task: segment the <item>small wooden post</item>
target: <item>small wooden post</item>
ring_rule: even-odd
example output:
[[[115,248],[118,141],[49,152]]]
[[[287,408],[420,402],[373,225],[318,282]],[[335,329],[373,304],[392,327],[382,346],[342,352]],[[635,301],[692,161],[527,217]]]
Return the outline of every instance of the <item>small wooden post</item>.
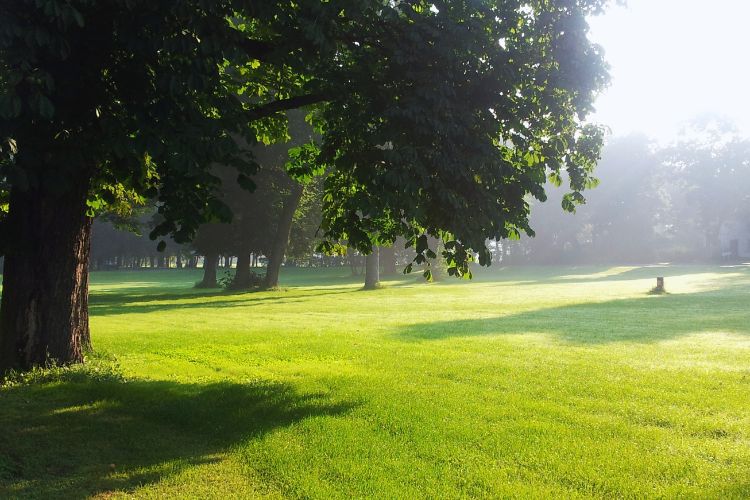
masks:
[[[657,282],[655,290],[659,292],[663,292],[665,290],[664,283],[664,277],[658,277],[656,278]]]

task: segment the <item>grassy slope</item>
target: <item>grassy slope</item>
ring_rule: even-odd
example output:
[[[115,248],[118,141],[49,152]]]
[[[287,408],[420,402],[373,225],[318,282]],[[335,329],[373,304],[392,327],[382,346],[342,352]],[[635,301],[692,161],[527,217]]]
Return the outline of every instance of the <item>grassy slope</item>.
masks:
[[[48,381],[0,389],[0,497],[19,495],[40,497],[127,494],[148,497],[304,496],[313,497],[516,496],[537,497],[642,496],[749,497],[750,488],[750,269],[717,268],[545,268],[494,272],[469,283],[451,281],[426,286],[411,279],[387,283],[384,289],[365,293],[341,270],[312,274],[299,271],[284,276],[286,291],[236,294],[190,290],[198,276],[187,272],[102,273],[93,275],[92,328],[96,350],[116,356],[124,382],[101,360],[88,369],[47,375]],[[666,274],[670,296],[646,296],[656,274]]]

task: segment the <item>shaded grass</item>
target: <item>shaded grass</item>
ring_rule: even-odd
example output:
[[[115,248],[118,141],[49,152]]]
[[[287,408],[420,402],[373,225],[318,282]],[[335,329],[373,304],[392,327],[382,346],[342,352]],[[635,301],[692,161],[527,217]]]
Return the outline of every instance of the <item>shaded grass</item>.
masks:
[[[346,269],[320,271],[286,270],[280,292],[232,293],[191,289],[198,272],[99,273],[92,276],[92,329],[97,350],[117,356],[119,368],[96,371],[102,362],[0,390],[0,496],[40,497],[127,496],[148,497],[455,497],[470,496],[567,497],[676,496],[740,498],[750,496],[750,272],[745,268],[673,267],[665,268],[545,268],[483,272],[472,282],[449,281],[426,285],[409,276],[385,283],[381,290],[364,292]],[[647,296],[656,274],[666,276],[670,295]]]

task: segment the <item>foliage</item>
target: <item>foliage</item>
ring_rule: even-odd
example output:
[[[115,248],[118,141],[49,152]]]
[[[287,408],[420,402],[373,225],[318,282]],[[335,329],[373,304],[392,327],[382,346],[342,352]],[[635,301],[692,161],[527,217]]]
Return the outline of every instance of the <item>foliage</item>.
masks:
[[[217,279],[217,285],[228,290],[231,286],[233,281],[233,273],[229,270],[224,270],[221,274]]]
[[[687,239],[693,237],[703,244],[703,257],[714,256],[718,253],[719,231],[722,223],[735,220],[747,221],[750,214],[750,139],[740,137],[731,123],[709,116],[696,119],[677,142],[661,152],[667,186],[665,190],[667,198],[666,214],[671,220],[670,231],[675,238]]]
[[[230,210],[216,195],[220,180],[213,167],[217,163],[234,169],[239,184],[250,188],[257,166],[248,147],[259,141],[270,144],[289,136],[284,110],[318,104],[313,119],[323,134],[321,153],[308,175],[328,164],[333,170],[327,179],[323,229],[330,242],[343,241],[368,253],[373,233],[388,241],[402,234],[417,248],[417,239],[425,233],[445,239],[445,255],[454,274],[465,274],[475,251],[483,265],[489,262],[484,240],[531,232],[525,195],[545,199],[543,185],[548,173],[568,172],[571,192],[566,198],[566,210],[583,201],[582,191],[593,184],[591,176],[601,140],[601,130],[581,124],[607,77],[599,49],[588,41],[585,16],[602,9],[606,1],[466,0],[451,2],[339,0],[324,2],[265,2],[188,0],[165,9],[164,3],[141,0],[93,1],[21,0],[0,5],[0,116],[0,135],[17,145],[17,154],[3,149],[0,176],[14,187],[40,189],[45,198],[70,187],[70,182],[89,182],[93,208],[123,200],[117,195],[156,199],[161,219],[151,236],[171,235],[178,243],[190,239],[201,222],[230,219]]]
[[[303,260],[312,258],[314,251],[322,236],[321,232],[322,216],[322,204],[324,176],[317,176],[306,184],[299,206],[294,216],[287,255],[295,260]]]
[[[235,11],[229,2],[185,2],[177,8],[164,9],[159,2],[121,0],[113,2],[81,1],[27,1],[4,3],[0,8],[0,65],[8,76],[0,88],[0,137],[12,137],[18,150],[11,160],[5,155],[0,176],[8,179],[12,187],[38,190],[50,199],[75,183],[90,183],[91,191],[90,205],[94,210],[116,202],[121,194],[138,197],[155,197],[163,219],[154,235],[172,233],[177,241],[184,241],[192,234],[198,222],[212,215],[228,216],[211,195],[211,189],[218,181],[207,167],[217,160],[236,167],[245,175],[253,172],[253,164],[237,155],[238,146],[229,133],[251,140],[242,104],[227,93],[228,77],[221,69],[241,55],[236,42],[243,37],[225,21]]]
[[[597,167],[597,175],[602,183],[588,195],[587,203],[577,210],[575,217],[556,208],[565,201],[560,189],[549,186],[550,201],[545,204],[533,203],[531,222],[538,231],[534,239],[523,238],[517,242],[501,242],[512,254],[510,261],[540,263],[609,262],[626,263],[655,261],[658,251],[666,245],[658,230],[664,223],[661,169],[658,155],[653,144],[644,135],[611,139],[604,148],[602,158]]]
[[[323,224],[329,236],[338,237],[367,254],[373,233],[388,241],[403,234],[423,257],[428,249],[419,243],[425,232],[446,241],[444,254],[455,274],[469,272],[466,264],[477,250],[481,264],[489,263],[484,240],[533,233],[528,223],[527,194],[545,200],[543,185],[548,172],[568,171],[572,192],[566,197],[566,210],[583,201],[581,191],[592,184],[591,173],[602,137],[600,130],[577,122],[589,111],[593,97],[606,79],[599,51],[586,40],[585,2],[572,6],[556,2],[506,3],[445,2],[433,9],[419,3],[383,12],[381,23],[368,23],[365,13],[345,17],[341,26],[356,26],[359,34],[343,51],[342,60],[353,59],[344,76],[350,88],[334,106],[325,107],[323,157],[336,168],[327,180]],[[392,221],[393,228],[383,229],[383,218]],[[388,88],[385,95],[373,89]],[[368,64],[357,66],[358,59]]]
[[[237,255],[262,254],[269,255],[275,237],[279,214],[284,201],[292,187],[295,183],[314,184],[321,172],[311,165],[319,151],[311,138],[313,132],[300,113],[289,113],[290,130],[294,134],[283,141],[268,145],[258,144],[251,149],[258,167],[258,173],[252,178],[253,186],[252,193],[235,182],[232,169],[221,166],[214,166],[214,173],[222,182],[216,189],[216,195],[231,211],[233,215],[231,223],[214,222],[201,225],[193,243],[200,253],[215,252]]]
[[[660,146],[643,135],[609,139],[597,168],[597,175],[602,184],[587,196],[587,204],[579,208],[574,218],[556,209],[555,204],[563,199],[562,192],[549,185],[550,203],[533,203],[531,223],[538,230],[536,238],[523,238],[519,241],[501,241],[499,245],[505,264],[535,263],[540,264],[579,263],[638,263],[676,261],[706,261],[719,259],[719,231],[723,223],[734,221],[746,221],[750,213],[750,195],[747,188],[750,184],[750,141],[737,135],[730,124],[712,119],[697,122],[674,144]]]
[[[43,367],[37,366],[27,371],[8,371],[0,381],[0,390],[20,387],[35,384],[41,384],[93,382],[125,382],[120,366],[115,357],[106,354],[89,352],[86,356],[84,364],[78,364],[63,366],[53,364]]]

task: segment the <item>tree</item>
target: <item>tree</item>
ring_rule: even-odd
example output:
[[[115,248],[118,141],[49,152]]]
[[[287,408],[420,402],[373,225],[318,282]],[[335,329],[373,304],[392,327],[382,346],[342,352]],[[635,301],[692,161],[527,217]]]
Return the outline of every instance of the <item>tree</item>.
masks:
[[[383,273],[388,276],[396,275],[398,271],[397,267],[395,247],[396,243],[392,244],[394,245],[380,247],[379,252],[380,252],[379,259],[383,267]]]
[[[277,138],[285,135],[285,110],[318,104],[323,149],[315,162],[333,169],[327,179],[324,229],[330,242],[342,238],[369,254],[372,218],[388,214],[421,257],[429,250],[417,243],[426,232],[446,239],[445,254],[453,274],[464,274],[475,250],[482,264],[488,263],[485,239],[529,231],[527,193],[543,200],[545,175],[565,169],[570,175],[569,209],[581,201],[602,142],[599,129],[581,125],[607,75],[600,51],[586,38],[586,15],[601,10],[606,0],[425,1],[333,0],[326,2],[187,0],[174,4],[136,0],[94,1],[19,0],[0,4],[0,105],[1,177],[9,188],[9,211],[3,221],[4,285],[0,317],[0,370],[46,363],[80,361],[89,337],[86,306],[90,214],[128,192],[156,199],[162,220],[150,235],[157,238],[171,234],[178,243],[189,241],[199,224],[214,217],[229,219],[229,210],[215,197],[214,163],[238,168],[238,181],[249,188],[255,162],[236,137],[251,145],[259,138]]]
[[[283,262],[289,240],[294,215],[298,207],[303,193],[304,187],[301,183],[294,182],[287,196],[284,200],[283,207],[279,216],[273,241],[273,245],[268,256],[268,262],[264,284],[265,288],[277,288],[279,283],[280,268]]]
[[[734,220],[746,220],[750,212],[750,195],[747,190],[750,185],[750,141],[739,136],[734,125],[711,115],[694,119],[679,141],[662,152],[665,164],[665,188],[669,204],[667,215],[672,236],[681,241],[699,242],[699,248],[692,250],[703,259],[719,256],[719,231],[722,223]]]
[[[321,168],[315,168],[315,161],[319,151],[314,141],[289,149],[288,156],[289,160],[284,167],[289,179],[289,189],[284,199],[282,209],[278,217],[276,229],[270,254],[268,256],[268,262],[264,284],[266,288],[278,288],[280,269],[286,254],[295,214],[296,214],[303,196],[305,185],[311,181],[313,175],[322,173]]]
[[[322,192],[324,180],[324,176],[316,176],[305,184],[302,198],[294,216],[287,252],[287,258],[292,260],[296,263],[304,263],[311,264],[317,261],[315,255],[315,249],[320,241],[320,228],[322,221]]]
[[[366,256],[365,265],[365,277],[364,290],[372,290],[378,288],[380,284],[380,260],[379,262],[380,249],[377,245],[372,249],[371,253]]]
[[[233,218],[231,223],[222,224],[208,223],[199,228],[196,239],[199,247],[209,252],[221,248],[237,256],[236,272],[230,286],[234,289],[245,289],[258,284],[253,279],[251,271],[251,254],[264,254],[269,256],[270,283],[264,283],[269,287],[277,287],[279,270],[285,255],[291,227],[297,217],[297,209],[302,197],[302,184],[312,183],[313,179],[304,176],[309,167],[305,164],[300,164],[299,154],[304,150],[306,154],[304,161],[313,162],[317,149],[311,144],[300,149],[304,143],[314,138],[313,129],[306,123],[304,113],[289,112],[289,140],[267,145],[258,144],[251,149],[260,170],[251,178],[255,187],[251,193],[234,182],[232,170],[222,166],[214,166],[215,174],[222,180],[216,195],[232,210]],[[295,177],[299,172],[303,174],[299,180]]]
[[[559,210],[564,195],[552,185],[548,186],[549,199],[545,204],[535,203],[532,209],[531,223],[537,232],[536,238],[523,238],[509,246],[515,251],[516,261],[549,264],[588,262],[644,263],[654,261],[660,237],[657,231],[665,203],[661,196],[660,162],[652,144],[646,136],[633,135],[608,141],[597,168],[597,178],[602,182],[587,198],[586,204],[577,209],[575,216]]]
[[[218,262],[220,254],[226,251],[228,247],[228,241],[231,230],[228,225],[216,222],[201,225],[192,243],[197,252],[203,256],[203,276],[201,281],[195,285],[199,288],[218,288],[217,275]]]

